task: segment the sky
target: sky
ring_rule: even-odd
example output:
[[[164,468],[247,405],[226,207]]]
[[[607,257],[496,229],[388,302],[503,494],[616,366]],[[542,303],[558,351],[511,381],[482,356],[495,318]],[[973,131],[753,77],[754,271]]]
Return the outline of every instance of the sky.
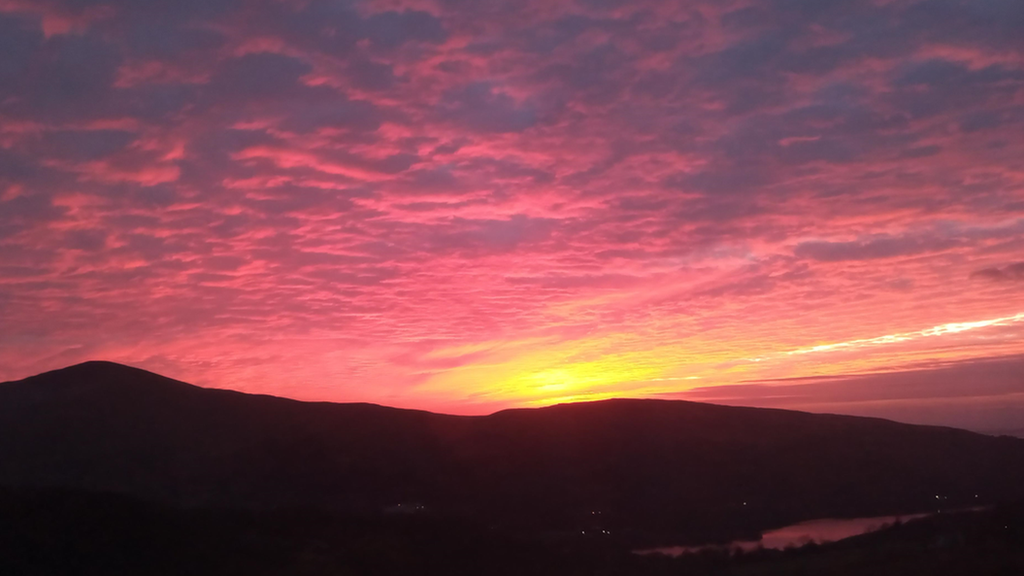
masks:
[[[1020,0],[726,0],[679,2],[631,0],[0,0],[0,380],[10,380],[96,358],[123,362],[197,384],[311,400],[362,401],[464,414],[610,397],[678,398],[870,415],[990,429],[1024,427],[1024,13]]]

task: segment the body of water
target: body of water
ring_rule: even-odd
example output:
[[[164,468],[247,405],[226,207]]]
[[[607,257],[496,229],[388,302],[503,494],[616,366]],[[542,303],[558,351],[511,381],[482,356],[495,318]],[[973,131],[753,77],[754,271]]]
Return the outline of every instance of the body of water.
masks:
[[[897,522],[928,516],[929,514],[910,515],[847,519],[822,519],[803,522],[789,526],[764,532],[760,540],[752,541],[742,540],[734,541],[726,545],[684,546],[664,547],[637,551],[638,554],[663,554],[673,556],[710,549],[734,549],[753,550],[760,547],[772,549],[782,549],[793,546],[802,546],[811,542],[819,543],[832,542],[875,531]]]

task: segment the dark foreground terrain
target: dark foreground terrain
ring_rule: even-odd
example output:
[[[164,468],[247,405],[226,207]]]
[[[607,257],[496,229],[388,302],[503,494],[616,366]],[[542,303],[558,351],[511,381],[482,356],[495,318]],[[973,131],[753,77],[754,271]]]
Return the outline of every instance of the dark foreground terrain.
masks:
[[[171,508],[120,496],[60,491],[0,490],[0,575],[122,575],[127,576],[202,575],[356,575],[379,576],[435,575],[642,576],[695,575],[769,576],[773,575],[902,576],[1017,576],[1024,573],[1024,506],[1000,506],[986,511],[940,514],[835,543],[781,551],[765,550],[740,554],[714,550],[677,558],[633,555],[628,542],[612,536],[549,537],[517,533],[426,515],[341,516],[310,512],[262,512]]]
[[[617,400],[508,411],[480,417],[458,417],[365,404],[310,403],[196,387],[141,370],[104,362],[92,362],[0,385],[0,486],[61,489],[118,494],[172,507],[227,508],[246,510],[309,509],[351,518],[371,518],[385,510],[421,507],[431,518],[503,531],[556,538],[581,532],[611,533],[637,547],[730,540],[812,518],[864,517],[970,507],[1024,499],[1024,441],[945,428],[906,425],[884,420],[671,401]]]

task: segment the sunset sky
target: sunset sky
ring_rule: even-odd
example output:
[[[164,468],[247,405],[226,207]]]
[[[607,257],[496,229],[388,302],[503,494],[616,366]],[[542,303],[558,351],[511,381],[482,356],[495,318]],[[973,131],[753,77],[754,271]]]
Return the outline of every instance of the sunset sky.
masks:
[[[0,382],[96,358],[122,362],[201,385],[312,400],[362,401],[464,414],[608,397],[678,398],[849,413],[996,430],[1024,422],[1024,7],[1019,0],[787,0],[675,2],[630,0],[0,0]]]

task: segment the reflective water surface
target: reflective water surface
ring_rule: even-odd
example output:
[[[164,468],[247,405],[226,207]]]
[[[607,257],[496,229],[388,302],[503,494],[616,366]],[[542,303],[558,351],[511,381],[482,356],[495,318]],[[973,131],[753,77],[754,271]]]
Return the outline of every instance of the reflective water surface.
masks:
[[[664,554],[674,556],[713,548],[753,550],[759,548],[782,549],[792,546],[801,546],[811,542],[821,543],[837,541],[846,538],[878,530],[893,523],[928,516],[928,514],[910,515],[847,519],[823,519],[808,521],[764,532],[761,539],[756,541],[738,540],[725,545],[695,546],[674,546],[637,551],[641,554]]]

